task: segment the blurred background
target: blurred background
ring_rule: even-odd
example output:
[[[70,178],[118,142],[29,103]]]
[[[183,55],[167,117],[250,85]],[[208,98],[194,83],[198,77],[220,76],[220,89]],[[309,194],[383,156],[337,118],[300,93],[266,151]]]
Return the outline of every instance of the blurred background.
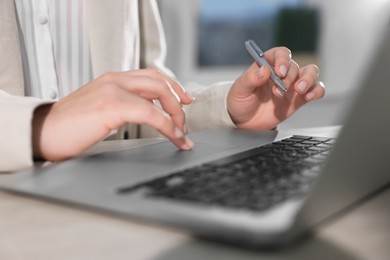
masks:
[[[300,110],[292,117],[283,123],[280,128],[311,127],[341,124],[344,108],[351,100],[355,91],[359,86],[360,79],[364,74],[369,58],[372,54],[386,26],[390,8],[390,0],[326,0],[216,0],[158,0],[167,40],[168,49],[167,64],[182,83],[192,81],[206,86],[219,81],[235,80],[253,61],[245,49],[244,42],[248,39],[254,39],[263,50],[282,45],[286,46],[293,51],[293,57],[301,66],[311,63],[317,64],[321,71],[321,80],[326,84],[327,94],[322,100],[311,103]]]

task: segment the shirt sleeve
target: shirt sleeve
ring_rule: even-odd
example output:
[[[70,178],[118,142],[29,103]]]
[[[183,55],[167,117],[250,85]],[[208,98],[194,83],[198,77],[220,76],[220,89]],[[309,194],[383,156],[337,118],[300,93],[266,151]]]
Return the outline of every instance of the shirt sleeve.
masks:
[[[50,102],[30,97],[14,96],[0,90],[0,159],[0,172],[9,172],[33,166],[32,137],[32,119],[35,108],[43,104],[49,103]]]
[[[208,86],[204,86],[193,83],[186,84],[186,91],[189,91],[195,98],[192,104],[184,106],[184,108],[186,119],[186,124],[188,131],[199,131],[205,129],[219,127],[236,127],[228,113],[226,101],[228,92],[233,83],[234,82],[221,82]],[[140,138],[148,138],[161,136],[157,131],[145,125],[140,126]]]
[[[236,127],[228,113],[226,101],[228,92],[233,83],[234,82],[221,82],[208,86],[203,86],[192,83],[188,84],[186,90],[190,92],[195,98],[195,99],[191,105],[185,106],[186,120],[188,131],[197,131],[209,128],[222,127]]]

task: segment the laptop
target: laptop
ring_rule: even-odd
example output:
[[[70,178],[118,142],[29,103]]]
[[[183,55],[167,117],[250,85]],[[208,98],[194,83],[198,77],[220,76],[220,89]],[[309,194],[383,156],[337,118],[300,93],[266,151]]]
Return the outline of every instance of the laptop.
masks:
[[[42,199],[109,213],[120,216],[176,228],[199,237],[241,245],[258,247],[283,245],[304,236],[369,198],[390,185],[390,174],[389,150],[390,142],[390,106],[388,102],[390,95],[390,81],[388,77],[390,66],[390,31],[384,34],[383,39],[367,70],[367,74],[363,76],[342,128],[319,135],[293,135],[287,131],[252,132],[235,129],[211,129],[189,134],[197,144],[193,151],[178,151],[169,141],[160,141],[138,148],[81,157],[43,168],[36,168],[0,177],[0,189]]]

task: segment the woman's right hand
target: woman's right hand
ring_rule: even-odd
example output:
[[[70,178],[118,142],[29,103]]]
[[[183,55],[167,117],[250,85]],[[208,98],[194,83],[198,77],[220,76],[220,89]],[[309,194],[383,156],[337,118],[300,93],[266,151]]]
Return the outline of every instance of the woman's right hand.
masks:
[[[115,72],[107,73],[87,84],[54,104],[40,106],[35,111],[33,121],[33,142],[34,156],[52,161],[63,160],[78,155],[107,136],[111,131],[119,128],[127,123],[146,124],[154,128],[169,139],[180,149],[189,150],[193,148],[193,143],[185,134],[185,116],[182,108],[182,104],[190,104],[193,99],[178,82],[157,70],[150,69],[121,72]],[[158,100],[161,104],[162,110],[154,105],[154,100]]]

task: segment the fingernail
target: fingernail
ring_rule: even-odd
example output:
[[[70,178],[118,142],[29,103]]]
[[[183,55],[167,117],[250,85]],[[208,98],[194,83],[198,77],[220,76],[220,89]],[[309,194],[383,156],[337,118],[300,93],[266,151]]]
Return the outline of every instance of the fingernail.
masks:
[[[181,138],[185,135],[184,134],[180,129],[176,127],[174,131],[174,134],[176,138]]]
[[[285,77],[287,74],[287,67],[285,65],[281,65],[279,68],[279,70],[283,77]]]
[[[185,139],[185,147],[187,150],[191,150],[194,146],[194,145],[193,141],[186,136]]]
[[[185,94],[187,97],[193,101],[196,99],[187,91],[186,90]]]
[[[276,88],[276,92],[282,97],[284,96],[284,93],[278,88]]]
[[[306,95],[306,100],[309,101],[313,99],[315,95],[315,93],[313,92],[311,92]]]
[[[299,92],[303,94],[303,92],[304,94],[307,88],[307,83],[304,81],[303,81],[299,83],[297,87]]]
[[[257,73],[259,78],[262,78],[264,74],[264,67],[263,66],[258,69],[258,73]]]

